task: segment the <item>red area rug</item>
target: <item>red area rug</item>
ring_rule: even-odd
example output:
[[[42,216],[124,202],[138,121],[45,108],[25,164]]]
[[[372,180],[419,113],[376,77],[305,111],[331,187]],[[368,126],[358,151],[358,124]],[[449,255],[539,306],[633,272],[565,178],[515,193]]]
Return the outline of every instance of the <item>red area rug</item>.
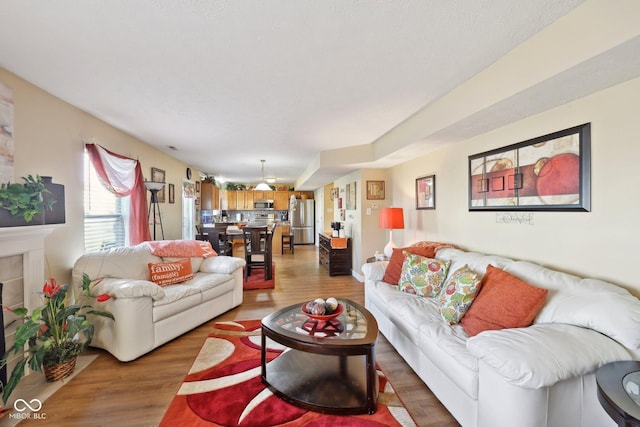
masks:
[[[213,330],[209,335],[195,361],[160,423],[162,427],[185,426],[208,426],[212,427],[229,426],[264,427],[275,426],[288,427],[299,426],[314,427],[351,426],[355,427],[416,426],[382,372],[378,370],[379,386],[380,390],[376,412],[371,415],[337,416],[321,414],[296,407],[273,395],[261,382],[261,333],[259,319],[249,321],[217,322]],[[267,348],[267,359],[272,360],[281,354],[282,348]]]
[[[251,275],[249,276],[247,280],[243,282],[243,290],[264,289],[273,289],[275,286],[275,262],[272,265],[272,278],[269,280],[265,280],[264,273],[264,269],[259,269],[253,270]]]

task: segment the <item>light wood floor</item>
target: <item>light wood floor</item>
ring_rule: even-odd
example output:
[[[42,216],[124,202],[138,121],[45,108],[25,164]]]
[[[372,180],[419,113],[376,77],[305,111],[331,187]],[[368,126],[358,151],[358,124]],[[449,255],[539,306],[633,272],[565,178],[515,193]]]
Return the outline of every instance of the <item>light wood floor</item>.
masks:
[[[19,426],[41,426],[45,425],[68,426],[155,426],[159,423],[196,356],[215,320],[244,320],[261,318],[278,308],[318,297],[346,297],[364,305],[363,284],[349,276],[329,277],[327,269],[318,265],[318,255],[316,246],[296,246],[294,255],[273,255],[276,266],[276,289],[245,291],[242,305],[174,340],[135,361],[122,363],[103,350],[88,350],[100,357],[45,402],[41,412],[46,413],[46,422],[39,420],[24,420]],[[376,347],[376,358],[418,426],[443,427],[459,425],[384,338],[381,334]]]

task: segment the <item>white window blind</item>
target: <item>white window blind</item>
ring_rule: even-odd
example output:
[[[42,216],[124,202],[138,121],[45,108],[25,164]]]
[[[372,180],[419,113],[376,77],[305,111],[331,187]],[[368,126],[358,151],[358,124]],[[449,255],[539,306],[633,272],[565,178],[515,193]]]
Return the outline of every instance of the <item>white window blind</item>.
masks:
[[[85,251],[93,251],[113,247],[125,246],[128,242],[127,229],[127,208],[129,204],[129,197],[118,197],[106,189],[101,183],[97,174],[86,153],[85,152],[84,191],[84,229]]]

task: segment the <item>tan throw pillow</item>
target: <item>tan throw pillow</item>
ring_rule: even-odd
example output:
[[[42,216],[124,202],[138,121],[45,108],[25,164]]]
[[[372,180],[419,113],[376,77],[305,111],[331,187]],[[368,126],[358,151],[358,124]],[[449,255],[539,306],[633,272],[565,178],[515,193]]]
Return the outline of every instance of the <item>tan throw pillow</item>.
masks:
[[[189,259],[184,259],[179,261],[168,263],[150,263],[148,264],[150,280],[161,286],[164,286],[184,282],[193,278],[191,263]]]
[[[471,337],[485,330],[525,327],[531,325],[537,314],[544,304],[548,291],[547,289],[535,287],[508,273],[489,264],[481,284],[481,289],[475,300],[460,322],[460,323]]]

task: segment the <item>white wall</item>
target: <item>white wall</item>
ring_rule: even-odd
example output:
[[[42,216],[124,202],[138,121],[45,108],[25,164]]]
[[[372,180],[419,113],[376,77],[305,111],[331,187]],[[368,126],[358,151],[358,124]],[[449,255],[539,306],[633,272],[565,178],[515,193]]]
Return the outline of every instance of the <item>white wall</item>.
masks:
[[[466,249],[534,261],[550,267],[579,275],[599,278],[620,284],[640,296],[640,282],[635,267],[640,239],[640,192],[637,187],[640,180],[640,148],[638,118],[640,107],[640,79],[636,79],[488,133],[397,166],[390,170],[393,204],[405,207],[405,230],[394,232],[395,243],[409,244],[419,240],[436,240],[454,243]],[[522,141],[591,121],[591,186],[592,212],[533,212],[533,225],[497,224],[495,212],[468,212],[468,156]],[[436,210],[415,210],[414,178],[432,173],[436,175]]]
[[[181,183],[185,173],[186,165],[121,131],[70,105],[0,67],[0,81],[14,90],[14,141],[15,147],[14,182],[21,182],[20,176],[33,175],[53,176],[53,182],[65,185],[66,224],[55,230],[45,241],[46,268],[45,277],[53,277],[61,283],[69,282],[73,263],[84,252],[83,185],[83,162],[84,142],[95,142],[114,152],[140,160],[144,176],[149,180],[151,166],[165,170],[166,183],[175,183],[175,204],[168,204],[168,189],[165,194],[166,203],[160,203],[166,239],[181,239]]]

